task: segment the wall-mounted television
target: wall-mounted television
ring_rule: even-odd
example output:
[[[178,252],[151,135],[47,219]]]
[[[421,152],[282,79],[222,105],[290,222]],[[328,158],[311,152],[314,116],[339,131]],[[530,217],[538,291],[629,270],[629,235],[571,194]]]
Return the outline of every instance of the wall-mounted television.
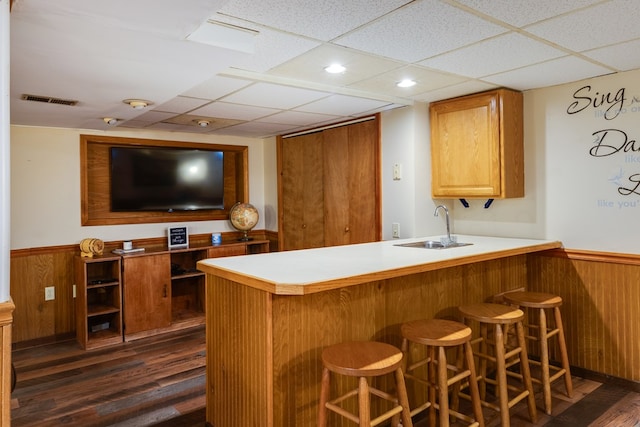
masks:
[[[111,210],[115,212],[134,211],[163,211],[167,212],[220,209],[224,209],[224,189],[223,152],[193,149],[154,147],[110,147],[110,188]]]

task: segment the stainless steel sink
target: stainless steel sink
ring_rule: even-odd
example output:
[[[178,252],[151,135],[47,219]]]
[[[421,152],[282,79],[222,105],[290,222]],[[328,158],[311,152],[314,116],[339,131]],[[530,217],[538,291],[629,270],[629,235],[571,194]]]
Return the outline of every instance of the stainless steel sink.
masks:
[[[393,246],[412,247],[416,248],[437,249],[446,249],[464,246],[471,245],[473,243],[463,243],[453,242],[445,246],[441,241],[428,240],[427,241],[423,241],[401,244],[397,244]]]

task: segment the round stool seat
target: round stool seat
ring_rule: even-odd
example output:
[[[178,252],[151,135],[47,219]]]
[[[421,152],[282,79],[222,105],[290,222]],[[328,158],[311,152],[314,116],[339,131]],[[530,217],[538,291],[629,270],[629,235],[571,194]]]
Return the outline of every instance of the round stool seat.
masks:
[[[472,319],[483,323],[498,324],[511,324],[522,321],[524,317],[524,312],[520,309],[500,304],[484,303],[480,303],[478,304],[471,304],[458,307],[459,310],[465,318]]]
[[[447,347],[460,345],[470,340],[472,333],[471,328],[459,322],[443,319],[422,319],[404,323],[401,327],[401,332],[403,336],[413,342],[429,346],[440,346]]]
[[[329,422],[329,411],[340,416],[348,419],[362,427],[369,427],[376,426],[390,419],[392,426],[399,426],[402,418],[401,426],[412,427],[412,422],[407,393],[402,369],[403,355],[402,351],[393,345],[374,341],[351,341],[332,345],[324,349],[321,356],[323,364],[322,380],[320,392],[317,427],[326,427],[330,424],[336,425],[333,420]],[[330,399],[332,373],[358,378],[358,387],[331,399]],[[373,386],[369,381],[374,377],[380,377],[392,373],[395,381],[395,391],[384,391]],[[371,405],[371,395],[387,401],[385,405]],[[352,398],[357,401],[357,413],[347,406],[345,401]]]
[[[561,306],[563,301],[561,297],[553,294],[537,292],[516,291],[518,292],[510,292],[503,295],[505,301],[509,303],[531,308],[551,308]]]
[[[365,376],[378,376],[393,372],[401,366],[403,354],[398,348],[386,343],[371,341],[353,341],[333,345],[323,350],[322,357],[323,364],[330,370],[343,375],[356,377]]]

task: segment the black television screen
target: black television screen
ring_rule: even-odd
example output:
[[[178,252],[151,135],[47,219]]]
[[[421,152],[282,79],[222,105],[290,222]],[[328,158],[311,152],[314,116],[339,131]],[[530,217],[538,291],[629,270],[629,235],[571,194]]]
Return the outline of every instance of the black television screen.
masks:
[[[154,147],[111,147],[110,151],[111,171],[111,211],[184,211],[208,209],[223,209],[224,182],[223,167],[223,152],[192,149],[181,149]]]

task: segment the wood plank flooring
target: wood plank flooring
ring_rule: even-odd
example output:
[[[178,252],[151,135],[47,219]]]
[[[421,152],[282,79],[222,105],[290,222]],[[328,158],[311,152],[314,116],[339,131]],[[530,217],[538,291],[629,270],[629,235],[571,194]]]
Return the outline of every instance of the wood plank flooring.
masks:
[[[13,351],[13,359],[18,377],[17,385],[12,395],[12,426],[127,427],[205,427],[205,338],[203,326],[96,350],[86,351],[73,341],[51,344]],[[553,415],[547,416],[541,410],[541,397],[537,395],[538,421],[531,424],[523,401],[512,409],[512,427],[579,427],[640,427],[640,394],[610,383],[603,383],[574,376],[574,394],[572,398],[565,397],[562,380],[553,384]],[[489,411],[486,415],[487,427],[499,427],[499,416]],[[418,422],[416,427],[424,427],[424,422]]]
[[[14,351],[13,362],[17,372],[17,384],[12,396],[12,426],[97,426],[148,426],[205,408],[205,338],[204,327],[198,327],[90,351],[86,351],[73,341]],[[204,425],[204,411],[201,411],[201,426]]]

